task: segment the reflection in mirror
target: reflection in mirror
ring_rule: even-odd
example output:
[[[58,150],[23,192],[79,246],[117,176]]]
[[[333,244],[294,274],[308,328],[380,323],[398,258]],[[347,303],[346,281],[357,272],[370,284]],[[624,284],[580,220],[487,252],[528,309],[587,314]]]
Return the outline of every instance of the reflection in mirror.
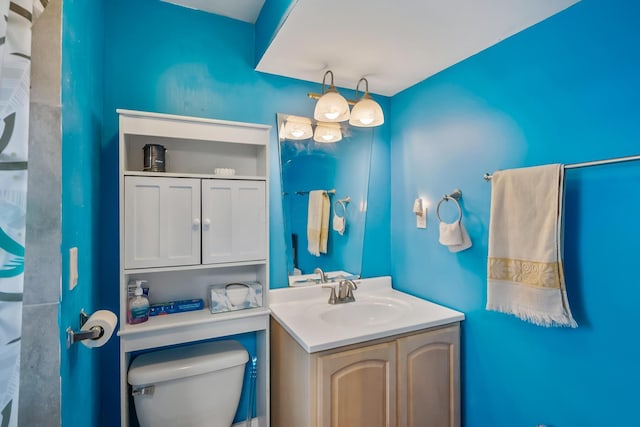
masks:
[[[319,124],[311,119],[279,113],[277,117],[280,155],[285,238],[289,284],[293,286],[315,282],[320,276],[313,271],[318,267],[331,278],[340,274],[357,276],[361,273],[373,129],[351,127],[346,124]]]

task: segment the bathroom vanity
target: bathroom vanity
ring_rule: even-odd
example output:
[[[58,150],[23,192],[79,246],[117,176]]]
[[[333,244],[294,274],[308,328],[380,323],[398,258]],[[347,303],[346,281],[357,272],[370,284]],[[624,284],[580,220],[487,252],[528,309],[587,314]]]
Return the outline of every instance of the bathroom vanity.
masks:
[[[129,426],[130,388],[126,380],[131,354],[182,344],[247,333],[255,334],[258,365],[256,404],[258,427],[269,427],[269,308],[268,199],[268,150],[270,126],[118,109],[120,117],[120,308],[119,312],[121,419],[122,427]],[[147,322],[133,325],[127,323],[128,283],[143,279],[149,288],[149,299],[152,304],[202,298],[205,309],[150,317]],[[209,310],[207,298],[210,285],[223,286],[232,282],[248,282],[261,287],[262,306],[241,310],[213,313]],[[166,150],[165,163],[162,171],[146,170],[143,154],[146,145],[162,146]]]
[[[410,427],[429,426],[460,427],[459,352],[459,322],[465,318],[462,313],[392,290],[390,277],[359,280],[359,289],[355,292],[356,302],[337,305],[327,304],[328,290],[319,286],[271,291],[272,318],[271,323],[271,387],[272,425],[302,425],[316,427],[348,426],[352,427],[387,426]]]

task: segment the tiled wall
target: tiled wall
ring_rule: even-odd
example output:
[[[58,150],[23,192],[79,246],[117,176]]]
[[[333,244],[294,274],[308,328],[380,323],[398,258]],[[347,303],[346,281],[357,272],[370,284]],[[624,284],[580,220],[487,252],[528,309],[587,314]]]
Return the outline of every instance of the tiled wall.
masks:
[[[60,294],[61,261],[60,256],[61,226],[61,161],[60,50],[61,14],[62,0],[52,0],[33,27],[29,145],[29,167],[25,264],[20,388],[18,421],[20,426],[60,426],[60,352],[58,318]]]

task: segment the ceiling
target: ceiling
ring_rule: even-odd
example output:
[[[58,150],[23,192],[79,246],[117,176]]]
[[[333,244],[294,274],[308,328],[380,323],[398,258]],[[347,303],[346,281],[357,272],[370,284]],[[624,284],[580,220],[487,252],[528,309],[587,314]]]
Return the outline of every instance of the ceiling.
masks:
[[[257,65],[257,71],[321,83],[324,71],[330,69],[334,72],[336,86],[354,88],[360,77],[368,77],[370,92],[382,95],[391,96],[575,4],[580,0],[400,0],[392,2],[388,0],[298,0]],[[172,2],[254,23],[264,1],[250,0],[169,0]],[[239,16],[254,16],[252,21]]]
[[[261,10],[265,0],[160,0],[162,1],[223,16],[254,24]]]

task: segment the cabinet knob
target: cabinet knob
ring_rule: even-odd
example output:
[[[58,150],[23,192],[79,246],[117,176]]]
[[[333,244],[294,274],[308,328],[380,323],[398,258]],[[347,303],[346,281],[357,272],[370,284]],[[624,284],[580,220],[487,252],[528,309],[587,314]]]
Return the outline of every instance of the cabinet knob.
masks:
[[[211,220],[209,218],[205,218],[203,221],[203,227],[206,231],[207,230],[210,228],[211,224]]]
[[[194,218],[192,224],[194,229],[198,229],[200,226],[200,219],[198,218]]]

